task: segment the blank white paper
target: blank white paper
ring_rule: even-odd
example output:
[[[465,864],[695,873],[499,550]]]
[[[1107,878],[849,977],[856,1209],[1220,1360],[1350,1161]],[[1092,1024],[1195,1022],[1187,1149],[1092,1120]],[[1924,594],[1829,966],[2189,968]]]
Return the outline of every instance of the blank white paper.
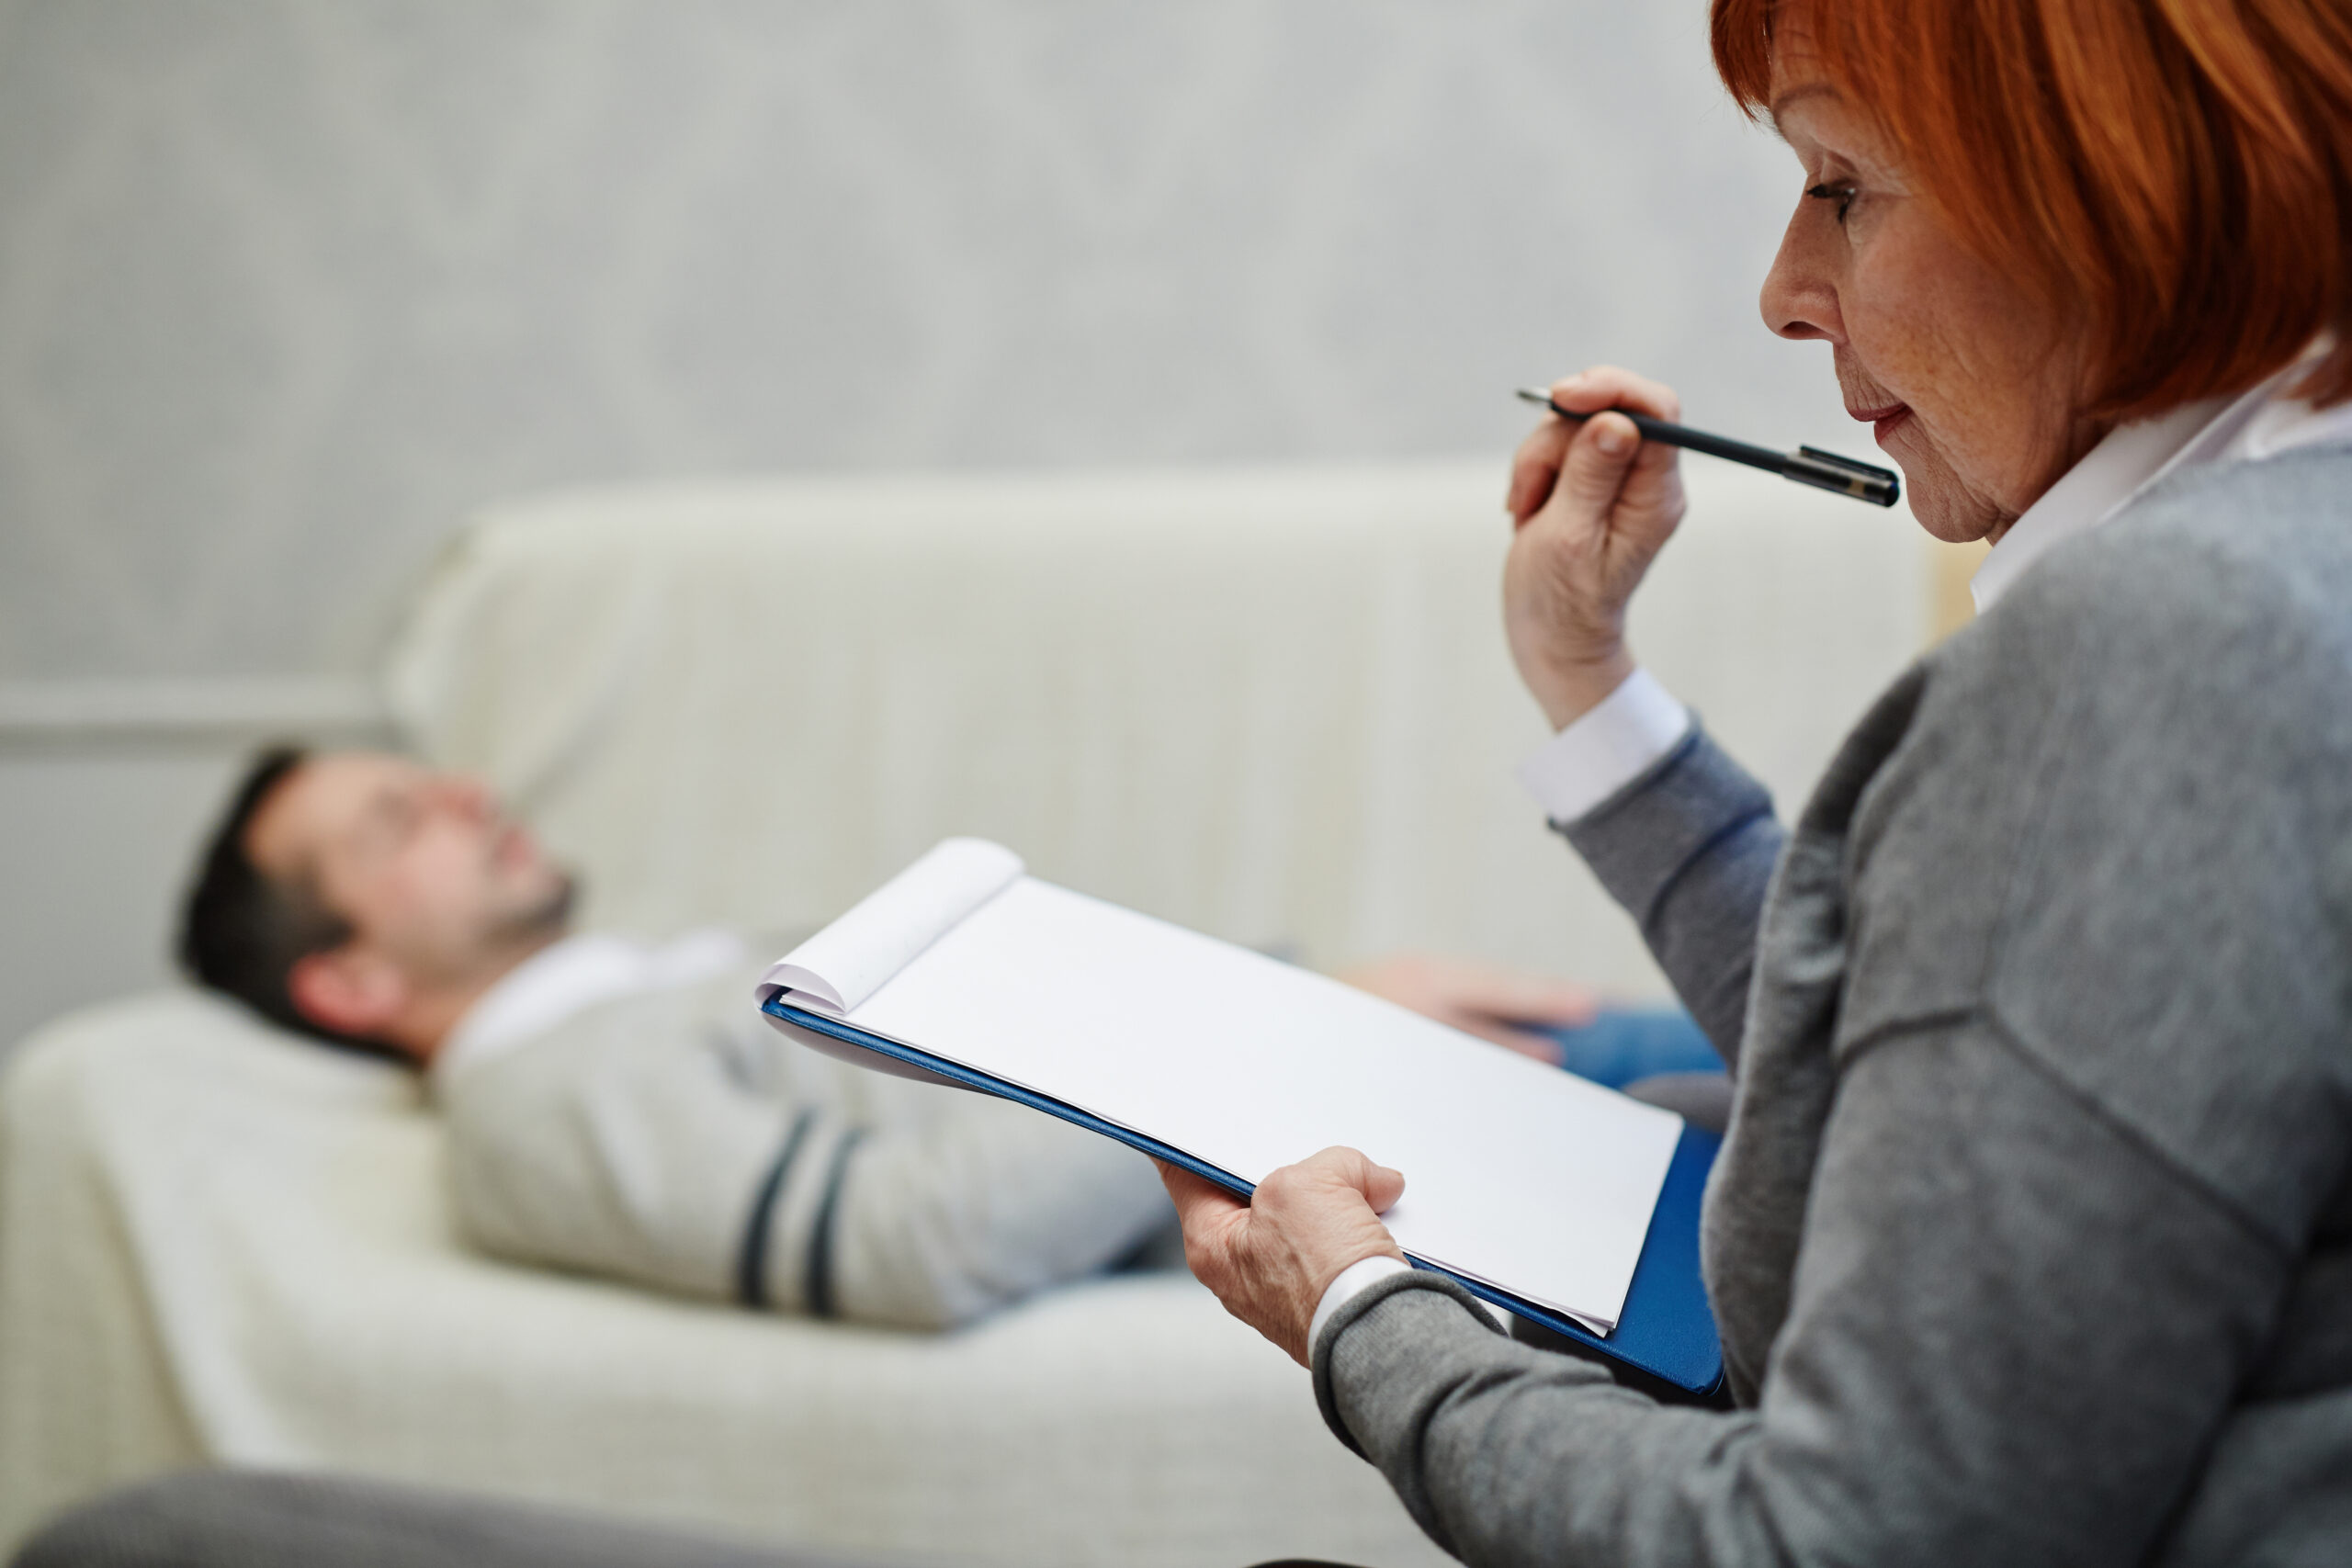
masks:
[[[1331,1145],[1349,1145],[1406,1174],[1407,1193],[1384,1218],[1407,1252],[1608,1331],[1617,1321],[1682,1123],[1677,1118],[1310,972],[1020,874],[944,931],[845,1014],[849,1023],[1067,1103],[1179,1149],[1250,1183]],[[781,963],[806,972],[818,937]],[[868,939],[904,950],[908,936],[870,932]],[[873,959],[851,953],[851,964],[869,975]],[[936,907],[938,900],[905,897],[908,908]]]

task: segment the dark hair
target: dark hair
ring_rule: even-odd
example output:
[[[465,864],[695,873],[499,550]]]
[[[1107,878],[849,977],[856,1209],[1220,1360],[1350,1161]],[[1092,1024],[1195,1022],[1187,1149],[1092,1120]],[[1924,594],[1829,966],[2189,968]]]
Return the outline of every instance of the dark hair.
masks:
[[[244,842],[253,819],[270,795],[306,761],[309,753],[298,747],[277,744],[260,752],[247,769],[203,853],[184,907],[178,942],[178,961],[195,982],[237,999],[271,1022],[334,1045],[384,1055],[398,1055],[378,1043],[340,1033],[305,1018],[294,1005],[288,983],[292,970],[302,958],[338,947],[354,934],[350,924],[325,906],[309,886],[268,877],[253,860]]]

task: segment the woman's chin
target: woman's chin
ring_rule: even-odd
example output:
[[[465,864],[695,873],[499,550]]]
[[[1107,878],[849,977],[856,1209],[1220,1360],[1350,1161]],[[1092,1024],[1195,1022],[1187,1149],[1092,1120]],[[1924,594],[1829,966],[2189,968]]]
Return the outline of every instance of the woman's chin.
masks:
[[[1938,540],[1951,544],[1965,544],[1984,539],[1992,530],[1995,521],[1988,517],[1979,517],[1963,509],[1940,506],[1931,498],[1925,499],[1916,488],[1909,492],[1913,514],[1925,532]]]
[[[2004,520],[2000,513],[1958,481],[1947,465],[1890,448],[1887,454],[1904,473],[1905,498],[1915,519],[1928,535],[1946,543],[1962,544],[1982,540],[1994,534]]]

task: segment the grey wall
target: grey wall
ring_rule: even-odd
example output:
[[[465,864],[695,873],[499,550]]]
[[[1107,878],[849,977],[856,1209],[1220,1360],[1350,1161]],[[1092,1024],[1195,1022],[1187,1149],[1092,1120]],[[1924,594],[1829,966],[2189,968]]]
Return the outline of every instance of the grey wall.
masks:
[[[0,6],[0,675],[360,669],[436,542],[479,501],[527,487],[648,473],[1440,453],[1503,447],[1524,423],[1507,389],[1599,357],[1632,362],[1682,382],[1693,418],[1791,443],[1836,427],[1821,353],[1774,345],[1757,323],[1754,286],[1797,183],[1794,162],[1733,113],[1708,73],[1702,0],[1270,0],[1180,5],[999,0],[742,4],[680,0],[11,0]]]
[[[198,741],[112,740],[67,746],[18,744],[0,756],[0,1055],[34,1025],[70,1008],[161,982],[173,909],[186,865],[209,814],[239,770],[246,737],[223,737]]]
[[[172,711],[190,680],[356,675],[368,669],[405,592],[471,506],[514,491],[629,475],[1504,452],[1526,425],[1509,388],[1605,357],[1677,380],[1693,421],[1783,445],[1845,428],[1821,352],[1774,344],[1756,321],[1754,289],[1798,182],[1794,162],[1725,104],[1706,65],[1703,0],[1270,0],[1152,5],[1066,0],[0,0],[0,1038],[34,1012],[158,974],[162,901],[236,734],[269,717],[229,715],[193,752]],[[9,713],[48,714],[95,689],[118,721],[11,732]]]

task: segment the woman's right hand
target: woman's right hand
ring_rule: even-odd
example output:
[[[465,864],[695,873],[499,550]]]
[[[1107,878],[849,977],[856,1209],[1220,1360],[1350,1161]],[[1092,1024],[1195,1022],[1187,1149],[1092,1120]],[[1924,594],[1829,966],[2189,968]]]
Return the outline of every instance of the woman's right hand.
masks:
[[[1625,607],[1658,551],[1684,515],[1685,502],[1675,447],[1642,442],[1630,420],[1600,412],[1578,425],[1549,413],[1515,457],[1507,504],[1516,529],[1504,573],[1506,634],[1520,674],[1557,731],[1607,697],[1634,668],[1624,643]],[[1554,384],[1550,396],[1562,407],[1579,412],[1623,408],[1670,422],[1679,419],[1679,401],[1669,389],[1618,368],[1602,366]]]

